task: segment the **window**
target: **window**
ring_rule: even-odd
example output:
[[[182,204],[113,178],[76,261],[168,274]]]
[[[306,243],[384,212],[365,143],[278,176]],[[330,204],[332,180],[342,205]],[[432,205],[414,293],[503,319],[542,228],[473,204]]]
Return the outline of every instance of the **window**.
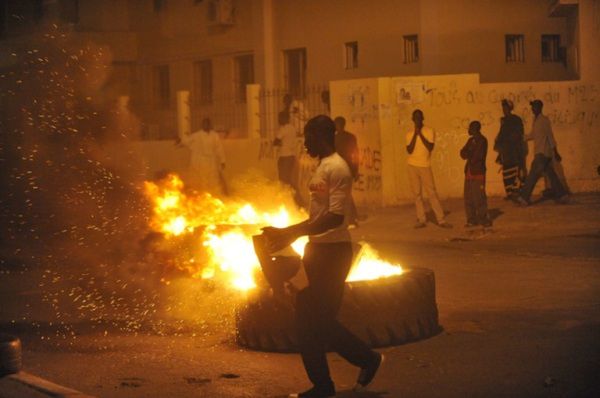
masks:
[[[284,50],[284,78],[286,91],[294,97],[297,98],[304,98],[306,89],[306,69],[307,65],[306,48],[300,48],[298,49]]]
[[[213,92],[212,81],[212,60],[203,60],[193,63],[193,77],[192,100],[194,104],[210,104],[212,101]]]
[[[404,64],[417,63],[419,60],[419,52],[418,39],[418,35],[407,35],[403,36],[404,42]]]
[[[242,102],[246,102],[246,84],[254,84],[254,74],[253,55],[244,55],[242,56],[238,56],[234,58],[235,70],[235,85],[236,97],[238,101]]]
[[[525,62],[524,35],[516,35],[512,34],[505,36],[505,54],[507,63],[521,63]]]
[[[169,66],[167,65],[154,66],[154,94],[156,105],[163,107],[168,107],[170,100],[170,79]]]
[[[355,40],[355,42],[349,42],[345,43],[345,61],[344,63],[345,69],[356,69],[358,66],[358,44]]]
[[[561,62],[560,51],[560,35],[549,34],[545,34],[541,36],[541,54],[542,62]]]

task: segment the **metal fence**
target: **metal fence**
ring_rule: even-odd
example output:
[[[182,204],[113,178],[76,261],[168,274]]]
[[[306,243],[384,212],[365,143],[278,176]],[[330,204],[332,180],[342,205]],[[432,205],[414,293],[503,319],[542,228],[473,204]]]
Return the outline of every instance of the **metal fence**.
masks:
[[[291,107],[296,109],[290,110],[292,124],[295,124],[300,133],[303,127],[303,122],[314,116],[321,114],[329,115],[329,89],[328,84],[315,84],[310,86],[306,87],[304,96],[297,98],[292,98],[292,102]],[[287,89],[261,89],[259,94],[260,108],[260,130],[261,138],[265,138],[272,139],[275,135],[278,128],[278,113],[285,110],[284,97],[289,93]]]
[[[190,103],[191,119],[191,130],[196,131],[200,129],[202,120],[206,117],[210,118],[215,130],[223,133],[224,137],[231,138],[243,138],[248,137],[248,112],[247,103],[234,96],[213,96],[211,103]],[[294,124],[300,135],[305,122],[310,118],[319,114],[329,115],[329,91],[328,84],[316,84],[306,87],[304,96],[292,98],[291,123]],[[177,134],[176,118],[177,112],[176,105],[173,100],[166,109],[147,104],[140,109],[143,121],[141,134],[143,140],[164,139],[174,139]],[[278,128],[278,114],[285,109],[284,98],[289,92],[285,89],[277,88],[275,89],[260,89],[259,96],[260,134],[261,138],[270,139],[274,138]]]
[[[223,132],[225,137],[232,138],[240,138],[247,137],[247,104],[232,96],[218,96],[213,98],[212,102],[208,104],[191,104],[191,125],[192,131],[200,130],[202,121],[206,116],[211,119],[213,127],[216,131]]]

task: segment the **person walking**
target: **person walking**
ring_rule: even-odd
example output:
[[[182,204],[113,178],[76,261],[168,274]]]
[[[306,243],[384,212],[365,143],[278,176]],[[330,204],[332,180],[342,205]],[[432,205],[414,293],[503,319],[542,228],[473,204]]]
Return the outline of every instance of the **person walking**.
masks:
[[[550,121],[546,116],[542,114],[543,106],[543,101],[536,99],[530,102],[531,108],[534,118],[530,134],[524,136],[528,140],[532,140],[534,144],[534,159],[530,167],[530,171],[517,199],[518,203],[523,206],[529,205],[532,193],[539,179],[545,174],[548,176],[557,201],[563,203],[568,200],[568,195],[566,190],[557,175],[552,164],[553,158],[558,162],[561,162],[561,157],[557,149],[557,145],[554,137]]]
[[[181,142],[191,150],[190,167],[196,187],[201,190],[212,193],[228,193],[223,174],[225,167],[225,159],[224,150],[220,139],[218,133],[213,130],[210,118],[207,117],[202,120],[202,127],[199,131],[179,137]]]
[[[355,135],[345,130],[346,121],[344,117],[337,116],[334,121],[336,129],[335,138],[335,148],[337,153],[345,160],[349,167],[354,181],[357,181],[359,176],[359,153],[357,140]],[[351,194],[350,201],[350,209],[349,224],[352,226],[358,226],[358,215],[355,203]]]
[[[505,99],[501,100],[503,115],[500,124],[500,129],[494,143],[494,150],[498,153],[497,162],[502,165],[503,181],[506,194],[506,199],[515,199],[526,177],[526,169],[525,165],[527,153],[527,146],[524,137],[524,129],[522,119],[518,116],[512,113],[514,106],[512,101]]]
[[[295,128],[290,123],[289,113],[285,111],[281,111],[278,116],[279,128],[272,145],[279,147],[277,164],[279,181],[283,184],[289,186],[293,191],[294,199],[298,207],[304,207],[303,201],[298,189],[296,182],[297,178],[294,174],[297,166],[297,159],[296,159],[298,139]]]
[[[329,347],[349,362],[360,368],[355,390],[362,389],[371,383],[383,360],[383,356],[370,348],[337,320],[337,314],[340,308],[346,279],[351,266],[353,254],[350,235],[347,226],[352,177],[349,166],[335,150],[335,124],[328,116],[320,115],[309,120],[304,128],[305,146],[309,156],[319,159],[319,163],[309,183],[310,197],[309,217],[306,221],[284,228],[267,227],[263,229],[270,251],[274,252],[288,246],[300,236],[309,235],[309,241],[304,251],[303,262],[309,285],[297,294],[295,306],[296,325],[300,352],[305,369],[313,387],[302,393],[289,395],[290,397],[321,398],[335,396],[335,386],[330,375],[326,354]]]
[[[452,228],[452,225],[445,220],[444,212],[441,206],[436,190],[430,162],[431,154],[434,148],[435,140],[435,133],[431,128],[424,126],[424,117],[423,113],[419,108],[412,112],[412,120],[414,124],[414,129],[406,134],[406,140],[407,144],[406,149],[408,153],[408,173],[411,189],[415,198],[415,202],[417,218],[417,222],[414,227],[419,228],[426,227],[426,218],[423,201],[423,193],[427,194],[431,207],[435,214],[437,221],[437,225],[444,228]]]
[[[485,189],[486,169],[486,160],[488,145],[487,140],[481,132],[481,125],[479,121],[472,121],[469,125],[468,131],[469,137],[465,145],[460,152],[461,158],[466,160],[465,168],[464,197],[465,209],[467,221],[465,227],[469,228],[479,225],[486,227],[490,227],[491,223],[488,217],[487,208],[487,201]]]

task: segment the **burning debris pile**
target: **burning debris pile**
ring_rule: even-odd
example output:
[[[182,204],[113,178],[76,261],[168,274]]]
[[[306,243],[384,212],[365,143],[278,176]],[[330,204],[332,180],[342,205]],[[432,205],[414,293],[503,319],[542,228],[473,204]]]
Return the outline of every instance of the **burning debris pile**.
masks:
[[[252,235],[260,233],[260,228],[267,226],[284,227],[303,220],[307,216],[293,206],[278,205],[277,194],[267,195],[270,200],[260,205],[241,200],[225,202],[207,193],[187,195],[182,181],[177,175],[170,175],[160,182],[145,182],[145,193],[153,204],[153,216],[150,224],[154,231],[161,234],[169,242],[176,247],[182,247],[175,244],[194,236],[197,242],[190,241],[192,250],[185,255],[189,258],[180,258],[173,266],[189,272],[192,277],[203,279],[217,279],[238,290],[248,290],[257,286],[256,278],[260,272],[260,265],[253,248]],[[370,246],[364,245],[356,259],[348,277],[348,281],[368,280],[402,274],[402,267],[381,260]],[[292,247],[297,254],[301,255],[308,240],[304,236],[293,243]],[[263,191],[270,185],[265,181],[261,181],[260,186]],[[277,188],[271,183],[271,191],[276,192]]]

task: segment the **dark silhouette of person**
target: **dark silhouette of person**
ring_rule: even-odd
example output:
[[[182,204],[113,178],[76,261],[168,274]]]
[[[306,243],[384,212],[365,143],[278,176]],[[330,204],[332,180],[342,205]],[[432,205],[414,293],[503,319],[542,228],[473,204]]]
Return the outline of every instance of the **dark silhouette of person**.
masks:
[[[497,162],[502,165],[503,179],[507,199],[514,198],[518,193],[526,177],[526,166],[527,146],[524,137],[524,129],[522,119],[518,116],[512,113],[514,106],[512,101],[504,99],[501,102],[504,116],[501,119],[499,132],[495,140],[494,149],[498,153]]]
[[[478,225],[489,227],[491,223],[488,217],[487,206],[487,199],[485,190],[486,168],[486,160],[488,145],[487,140],[481,132],[481,125],[479,121],[472,121],[469,126],[468,130],[469,138],[465,145],[460,152],[461,158],[466,160],[465,168],[464,197],[465,210],[467,219],[466,227],[472,227]]]
[[[559,163],[562,158],[558,152],[550,121],[546,116],[542,114],[543,103],[540,99],[536,99],[530,102],[531,108],[534,118],[532,125],[531,133],[524,137],[528,140],[533,140],[534,144],[534,159],[531,164],[530,171],[517,199],[519,204],[526,206],[530,204],[530,198],[537,182],[545,173],[548,176],[557,201],[563,203],[568,200],[568,194],[556,173],[552,163],[554,158]]]
[[[297,294],[295,312],[299,346],[304,366],[313,387],[307,391],[290,396],[318,398],[335,396],[335,387],[330,375],[326,354],[327,348],[331,348],[352,364],[360,368],[355,389],[362,389],[372,381],[383,359],[382,355],[371,349],[336,319],[341,303],[346,279],[351,266],[353,253],[347,220],[352,182],[352,176],[348,164],[335,150],[335,124],[328,116],[320,115],[309,120],[304,129],[304,145],[309,155],[320,160],[309,185],[310,193],[309,220],[284,228],[267,227],[263,229],[272,253],[288,246],[300,236],[309,235],[309,241],[304,251],[303,262],[309,285]]]

